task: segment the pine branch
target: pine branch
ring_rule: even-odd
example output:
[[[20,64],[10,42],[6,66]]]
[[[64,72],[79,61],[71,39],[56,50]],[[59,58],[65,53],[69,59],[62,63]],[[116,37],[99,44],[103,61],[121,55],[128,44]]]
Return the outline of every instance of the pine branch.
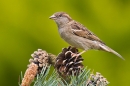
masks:
[[[30,86],[30,84],[34,81],[34,83],[33,86],[107,86],[109,82],[99,73],[96,73],[96,75],[92,74],[91,73],[89,69],[88,70],[86,66],[84,69],[82,62],[83,62],[83,59],[81,55],[78,55],[78,49],[77,49],[73,47],[69,47],[67,48],[63,48],[62,52],[58,54],[58,56],[48,53],[45,51],[41,49],[38,49],[38,51],[36,51],[30,56],[34,57],[29,60],[30,63],[26,71],[22,80],[22,82],[20,86]],[[50,64],[51,65],[54,66],[54,70],[52,74],[49,77],[50,66],[51,68]],[[36,78],[35,82],[34,80],[35,78]]]

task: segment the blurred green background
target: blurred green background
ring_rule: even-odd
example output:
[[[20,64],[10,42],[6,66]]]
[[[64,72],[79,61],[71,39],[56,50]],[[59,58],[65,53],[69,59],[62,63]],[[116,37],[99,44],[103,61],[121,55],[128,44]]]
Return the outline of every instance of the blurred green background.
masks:
[[[72,18],[80,22],[89,28],[93,32],[109,46],[121,54],[126,60],[124,61],[116,56],[112,54],[106,52],[91,50],[87,52],[82,55],[84,59],[84,65],[87,66],[95,72],[100,72],[110,82],[109,86],[130,86],[130,58],[130,0],[63,0],[8,0],[1,0],[0,3],[0,86],[18,86],[19,77],[22,70],[23,74],[27,67],[28,61],[34,51],[40,48],[57,55],[61,51],[63,47],[67,47],[69,45],[61,39],[58,33],[56,24],[51,20],[49,18],[52,14],[59,11],[63,11],[68,13]]]

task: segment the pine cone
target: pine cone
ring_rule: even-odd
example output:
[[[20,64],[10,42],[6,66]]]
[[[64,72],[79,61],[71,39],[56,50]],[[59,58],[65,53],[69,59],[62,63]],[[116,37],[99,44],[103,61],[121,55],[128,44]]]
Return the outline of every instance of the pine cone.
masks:
[[[63,48],[62,52],[58,55],[56,59],[55,66],[56,69],[60,75],[64,76],[73,75],[71,74],[76,75],[80,73],[82,68],[83,68],[83,64],[82,63],[83,59],[80,54],[79,56],[78,54],[78,50],[74,47],[69,46],[68,48]]]
[[[104,78],[101,74],[97,72],[96,75],[92,74],[90,75],[90,79],[87,84],[86,86],[106,86],[110,83],[105,79],[107,78]]]
[[[22,82],[20,86],[30,86],[30,85],[33,81],[36,75],[42,72],[41,71],[44,67],[45,71],[48,67],[49,63],[49,57],[47,52],[42,50],[43,49],[38,49],[38,51],[35,51],[31,56],[34,58],[29,60],[30,64],[29,64],[27,69],[24,75],[24,79],[23,77]]]
[[[36,51],[31,55],[33,58],[34,59],[30,59],[29,62],[32,63],[39,65],[38,66],[38,73],[40,73],[43,67],[45,67],[49,65],[49,60],[48,53],[47,52],[42,50],[43,49],[38,49],[38,51]]]

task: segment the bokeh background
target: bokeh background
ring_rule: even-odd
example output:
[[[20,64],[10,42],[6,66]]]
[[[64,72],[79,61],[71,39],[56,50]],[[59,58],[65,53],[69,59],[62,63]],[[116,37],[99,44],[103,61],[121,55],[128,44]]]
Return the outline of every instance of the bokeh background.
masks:
[[[89,28],[93,32],[109,46],[121,54],[126,60],[124,61],[116,56],[112,54],[105,52],[92,50],[88,51],[82,55],[85,60],[83,64],[95,72],[100,72],[110,82],[109,86],[130,86],[130,29],[130,0],[63,0],[8,0],[1,0],[0,3],[0,86],[18,86],[19,77],[22,71],[24,73],[27,67],[28,61],[30,57],[31,59],[31,54],[39,48],[40,48],[57,55],[63,47],[67,47],[69,45],[61,39],[58,33],[56,24],[48,18],[55,12],[62,11],[66,12],[71,15],[72,18],[80,22]]]

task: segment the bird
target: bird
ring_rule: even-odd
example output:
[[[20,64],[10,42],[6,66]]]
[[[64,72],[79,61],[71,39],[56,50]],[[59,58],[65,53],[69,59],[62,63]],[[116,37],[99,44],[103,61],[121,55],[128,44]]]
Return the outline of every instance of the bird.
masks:
[[[57,12],[55,13],[51,16],[49,18],[55,21],[57,25],[59,34],[60,34],[61,38],[65,40],[66,42],[70,44],[70,45],[83,50],[83,51],[78,54],[79,55],[80,55],[87,51],[92,49],[95,50],[100,50],[112,53],[116,55],[122,59],[125,60],[122,56],[111,48],[109,47],[101,40],[92,32],[82,24],[74,20],[65,12]]]

